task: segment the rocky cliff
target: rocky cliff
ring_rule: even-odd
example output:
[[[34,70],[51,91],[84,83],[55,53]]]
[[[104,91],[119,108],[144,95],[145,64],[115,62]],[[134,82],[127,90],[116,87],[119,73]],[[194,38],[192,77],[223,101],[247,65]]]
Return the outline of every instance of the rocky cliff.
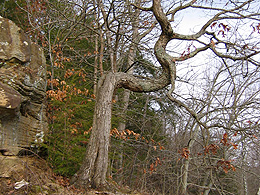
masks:
[[[44,132],[47,128],[45,109],[46,79],[46,64],[43,51],[39,46],[32,42],[24,32],[11,21],[0,16],[0,151],[4,154],[15,155],[24,147],[30,147],[33,143],[43,141]]]

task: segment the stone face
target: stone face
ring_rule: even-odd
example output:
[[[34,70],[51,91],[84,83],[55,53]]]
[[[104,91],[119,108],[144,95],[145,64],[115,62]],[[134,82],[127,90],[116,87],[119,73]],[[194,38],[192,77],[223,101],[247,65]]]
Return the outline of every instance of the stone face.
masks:
[[[24,32],[11,21],[0,16],[0,151],[5,151],[5,153],[16,155],[22,147],[30,147],[33,143],[42,141],[43,139],[44,131],[47,130],[47,124],[45,108],[46,86],[46,64],[43,50],[37,45],[31,42]]]

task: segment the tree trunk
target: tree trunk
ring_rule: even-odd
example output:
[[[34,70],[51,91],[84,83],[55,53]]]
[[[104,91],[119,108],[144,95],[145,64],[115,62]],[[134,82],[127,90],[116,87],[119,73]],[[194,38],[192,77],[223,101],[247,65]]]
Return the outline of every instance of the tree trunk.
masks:
[[[126,129],[126,120],[125,122],[127,108],[128,108],[130,96],[130,90],[126,89],[124,89],[122,103],[123,109],[121,115],[121,116],[123,119],[123,121],[120,121],[118,127],[119,132],[121,132]],[[131,66],[134,62],[134,61],[136,54],[136,49],[135,44],[132,44],[130,47],[129,51],[128,60],[128,67],[131,67],[128,71],[128,74],[132,75],[134,70],[133,66],[132,68]],[[119,150],[119,159],[118,168],[121,169],[123,168],[123,146],[121,142]],[[138,30],[135,26],[134,28],[133,33],[133,41],[138,35]],[[122,172],[121,170],[118,178],[120,179],[119,182],[120,186],[122,183]],[[139,16],[139,11],[136,18],[137,20]]]
[[[95,35],[95,50],[96,54],[95,52],[94,67],[94,88],[93,86],[94,92],[93,92],[95,96],[97,92],[97,88],[98,72],[98,57],[97,53],[98,49],[98,37],[99,36]]]
[[[111,127],[112,99],[115,87],[120,87],[137,92],[149,92],[158,90],[163,88],[170,84],[174,84],[173,76],[171,76],[176,74],[174,58],[167,54],[165,50],[167,44],[172,38],[172,29],[166,16],[163,12],[159,0],[154,1],[153,12],[161,26],[162,30],[160,37],[156,43],[154,49],[155,55],[162,67],[162,73],[160,76],[153,79],[145,79],[141,78],[121,72],[115,73],[116,68],[113,64],[110,72],[103,75],[98,83],[97,90],[97,97],[95,107],[92,131],[88,146],[87,152],[80,169],[71,179],[71,183],[78,187],[82,187],[86,188],[91,187],[96,188],[104,186],[106,180],[106,176],[108,161],[108,155],[109,139]],[[101,3],[101,10],[104,16],[106,15]],[[110,41],[109,36],[107,36],[107,40]],[[110,52],[110,58],[113,56]],[[109,35],[108,31],[106,35]]]
[[[108,73],[103,76],[98,83],[97,90],[97,96],[94,115],[92,131],[87,151],[81,167],[79,171],[72,177],[71,183],[78,187],[80,186],[86,188],[91,187],[95,188],[104,186],[106,180],[106,176],[108,160],[108,152],[110,136],[111,122],[111,118],[112,96],[115,88],[116,82],[115,75],[112,73]]]
[[[130,90],[126,89],[124,89],[123,96],[122,105],[123,103],[123,109],[121,115],[123,121],[120,121],[118,127],[118,131],[121,132],[125,130],[126,128],[126,123],[125,118],[127,109],[129,102],[130,94]],[[116,167],[120,170],[121,170],[118,175],[119,182],[119,185],[121,185],[123,180],[122,177],[123,177],[122,173],[123,165],[123,145],[121,141],[120,145],[119,149],[118,147],[119,152],[118,167]]]
[[[190,157],[187,159],[185,159],[183,170],[184,170],[182,174],[183,175],[182,177],[182,181],[181,190],[180,188],[181,195],[183,195],[187,194],[188,178],[189,167],[190,161]],[[198,135],[199,130],[199,126],[200,125],[196,124],[194,131],[191,135],[190,140],[188,144],[188,148],[187,146],[188,151],[191,151],[191,149]]]
[[[97,97],[95,105],[95,109],[94,114],[92,131],[87,150],[83,163],[80,168],[78,172],[73,176],[71,180],[71,184],[73,184],[77,187],[91,188],[98,188],[103,187],[106,181],[106,176],[108,161],[108,150],[110,138],[112,106],[112,99],[115,87],[122,87],[128,89],[132,91],[143,92],[155,91],[159,89],[164,88],[168,83],[169,79],[163,75],[157,80],[144,81],[144,80],[136,78],[135,76],[124,73],[115,73],[109,72],[101,77],[98,83],[97,90]]]

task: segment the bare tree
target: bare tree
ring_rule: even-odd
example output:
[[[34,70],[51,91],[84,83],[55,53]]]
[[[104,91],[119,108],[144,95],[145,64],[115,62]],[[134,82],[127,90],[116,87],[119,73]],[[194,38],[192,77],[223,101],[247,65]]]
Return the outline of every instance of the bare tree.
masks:
[[[257,140],[258,131],[259,127],[258,123],[259,113],[259,82],[259,67],[251,64],[246,76],[241,74],[241,63],[234,63],[227,65],[226,60],[218,61],[210,63],[211,69],[205,68],[200,74],[204,75],[202,79],[194,79],[188,84],[195,89],[190,89],[187,94],[178,95],[178,90],[183,89],[186,84],[182,84],[182,89],[178,86],[176,91],[173,95],[180,110],[178,112],[180,117],[175,117],[177,127],[177,138],[174,140],[175,144],[179,138],[184,145],[177,146],[181,151],[182,158],[181,166],[177,172],[180,172],[180,190],[175,194],[183,194],[190,193],[192,188],[207,194],[211,191],[217,191],[221,193],[236,193],[245,194],[249,192],[247,177],[245,172],[250,172],[246,165],[250,160],[244,160],[246,156],[255,150],[249,149],[251,144]],[[231,188],[228,184],[232,183],[236,188]],[[219,67],[212,64],[213,63],[220,63]],[[226,182],[226,177],[229,177],[229,182]],[[237,166],[237,172],[233,172]],[[220,173],[228,173],[226,176]]]
[[[239,132],[238,144],[254,135],[257,135],[259,111],[259,28],[259,3],[255,0],[232,1],[228,0],[220,3],[212,1],[167,1],[163,2],[159,0],[147,1],[83,1],[64,1],[46,1],[52,13],[46,16],[43,6],[36,12],[30,1],[26,1],[28,7],[26,11],[30,19],[29,21],[32,27],[42,32],[41,36],[44,41],[52,69],[58,64],[58,56],[54,56],[53,49],[62,46],[70,47],[73,42],[79,38],[93,38],[96,52],[94,70],[96,101],[92,132],[87,152],[81,168],[74,176],[71,182],[78,186],[89,187],[99,187],[105,185],[108,160],[108,152],[110,139],[112,98],[116,89],[123,88],[136,92],[150,92],[165,88],[169,91],[166,96],[180,108],[182,113],[186,113],[186,117],[189,122],[186,124],[179,120],[179,130],[183,128],[185,133],[182,138],[183,142],[187,141],[187,151],[199,150],[196,144],[198,139],[203,140],[202,146],[207,147],[214,136],[219,139],[224,132],[231,133]],[[199,84],[204,87],[205,91],[194,88],[197,93],[203,93],[203,98],[191,98],[183,95],[183,88],[176,92],[175,87],[176,81],[187,82],[190,86],[195,77],[187,79],[181,78],[182,68],[187,61],[190,67],[193,59],[202,59],[203,55],[212,56],[221,61],[216,64],[216,68],[210,67],[216,73],[208,75],[207,82]],[[211,168],[204,176],[204,180],[210,179],[210,183],[204,182],[202,186],[195,182],[190,182],[189,176],[192,159],[184,159],[184,165],[177,180],[182,184],[176,191],[181,194],[185,194],[189,186],[195,186],[206,195],[212,190],[223,191]],[[161,72],[157,75],[147,76],[129,71],[137,65],[135,57],[136,51],[147,54],[154,43],[153,52],[157,62],[144,65]],[[207,12],[207,21],[195,28],[193,33],[188,32],[183,34],[179,33],[175,26],[183,21],[178,21],[178,16],[193,13]],[[105,57],[111,66],[106,73],[103,69],[103,61]],[[72,51],[82,60],[87,62],[84,52]],[[249,157],[254,152],[247,152],[247,156],[240,158],[245,162]],[[247,191],[246,173],[244,172],[244,191]],[[125,107],[127,107],[128,90],[125,94]],[[206,159],[209,166],[213,165],[210,158]],[[240,164],[241,169],[246,170],[246,164]],[[96,85],[99,75],[102,76]],[[126,68],[124,63],[127,57]],[[124,129],[123,122],[120,127]],[[229,156],[229,151],[224,153]],[[99,60],[97,53],[99,48]],[[252,147],[249,143],[247,139],[246,143]],[[51,75],[54,77],[54,70]],[[204,67],[199,63],[199,67]],[[188,71],[183,74],[188,75]]]
[[[167,96],[179,105],[184,106],[202,127],[207,127],[201,120],[197,113],[193,111],[187,106],[172,96],[175,87],[176,73],[176,64],[192,58],[203,52],[210,51],[216,56],[225,60],[229,59],[235,62],[239,61],[256,66],[260,66],[257,56],[260,52],[257,48],[258,42],[251,43],[248,39],[242,39],[238,36],[233,36],[227,38],[231,30],[233,35],[239,33],[239,29],[232,29],[229,25],[228,21],[249,22],[252,24],[252,32],[258,30],[259,16],[257,2],[252,0],[239,2],[227,1],[226,5],[206,2],[186,1],[188,2],[171,2],[170,10],[164,10],[160,0],[153,0],[150,7],[145,7],[132,3],[126,2],[125,6],[131,6],[145,13],[145,12],[152,13],[159,25],[160,35],[154,46],[154,54],[161,67],[161,74],[156,77],[150,78],[146,78],[121,72],[117,72],[117,66],[113,65],[111,71],[105,73],[100,79],[97,86],[97,94],[93,126],[91,137],[86,155],[82,165],[78,173],[74,175],[72,181],[75,185],[87,187],[90,185],[93,187],[97,187],[105,185],[108,160],[109,137],[111,125],[111,119],[112,97],[115,89],[121,87],[137,92],[149,92],[161,89],[171,84],[169,91]],[[190,9],[212,11],[207,21],[195,33],[186,35],[177,33],[173,30],[172,23],[177,14],[190,10]],[[105,6],[102,8],[105,18],[107,30],[116,37],[114,46],[116,47],[121,35],[121,24],[129,22],[126,20],[121,22],[122,16],[115,17],[116,10],[120,5],[116,2],[104,4],[109,7],[107,10]],[[187,48],[187,52],[176,51],[177,55],[171,55],[165,50],[169,43],[174,40],[180,40],[190,42],[192,41],[198,44],[192,48]],[[117,61],[117,55],[113,55],[113,64]],[[113,17],[112,21],[108,23],[109,16]],[[222,125],[225,129],[233,128]],[[210,126],[217,126],[215,123]],[[254,36],[259,36],[256,32]],[[144,6],[150,3],[144,4]]]

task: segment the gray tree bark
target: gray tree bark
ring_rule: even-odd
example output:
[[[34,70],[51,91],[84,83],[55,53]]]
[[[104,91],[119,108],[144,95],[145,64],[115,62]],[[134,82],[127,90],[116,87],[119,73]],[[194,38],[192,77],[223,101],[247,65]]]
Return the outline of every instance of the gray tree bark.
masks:
[[[111,126],[111,118],[112,98],[115,87],[116,81],[114,73],[110,73],[105,75],[99,80],[97,88],[97,96],[94,114],[93,124],[92,131],[87,150],[83,163],[80,169],[74,176],[71,182],[76,184],[76,186],[93,187],[99,187],[105,184],[108,160],[108,156],[109,138]]]
[[[108,161],[108,155],[109,139],[111,127],[111,118],[112,98],[115,88],[121,87],[137,92],[149,92],[161,89],[174,82],[173,75],[175,75],[175,62],[171,56],[167,54],[165,50],[168,43],[172,38],[173,31],[167,18],[163,12],[160,4],[160,0],[154,0],[153,12],[160,24],[162,29],[161,35],[154,48],[155,56],[160,63],[163,69],[163,71],[160,77],[152,79],[143,79],[121,72],[116,73],[113,71],[103,75],[98,83],[97,90],[97,97],[95,107],[92,131],[87,151],[81,167],[71,180],[71,183],[78,187],[89,188],[87,187],[99,188],[105,186]]]

